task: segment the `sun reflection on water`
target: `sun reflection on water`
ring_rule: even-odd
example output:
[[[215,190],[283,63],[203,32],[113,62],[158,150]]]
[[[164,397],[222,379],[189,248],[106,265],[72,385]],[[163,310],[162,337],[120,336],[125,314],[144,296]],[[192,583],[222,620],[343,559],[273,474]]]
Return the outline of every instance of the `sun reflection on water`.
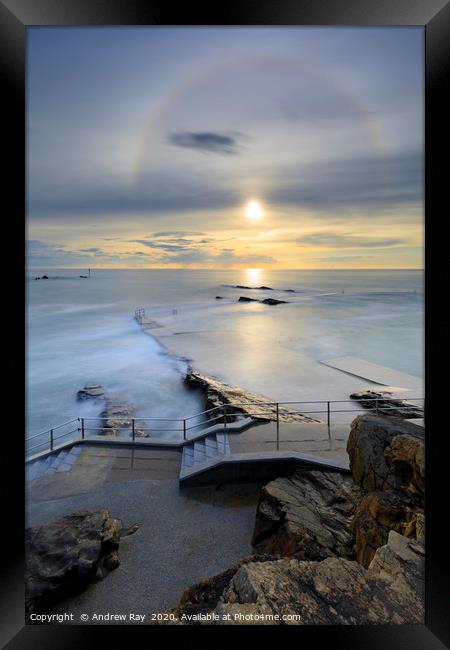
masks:
[[[261,284],[262,282],[262,272],[263,270],[259,268],[252,268],[250,269],[245,269],[246,278],[246,282],[250,285],[257,284]]]

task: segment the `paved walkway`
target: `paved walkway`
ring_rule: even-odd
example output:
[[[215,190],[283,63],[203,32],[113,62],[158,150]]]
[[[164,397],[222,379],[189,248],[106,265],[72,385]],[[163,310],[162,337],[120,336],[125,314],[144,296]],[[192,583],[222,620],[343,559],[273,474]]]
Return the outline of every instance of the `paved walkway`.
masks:
[[[263,451],[276,451],[277,447],[281,451],[295,451],[311,455],[317,455],[325,458],[348,461],[348,456],[346,450],[346,444],[350,430],[350,423],[336,423],[331,425],[330,430],[325,423],[290,423],[280,422],[279,433],[279,442],[277,446],[277,430],[275,421],[267,424],[255,426],[239,434],[229,434],[230,449],[232,453],[241,453]],[[352,420],[358,413],[352,413]]]
[[[27,525],[46,523],[80,509],[96,509],[106,507],[113,516],[121,518],[125,527],[139,524],[138,532],[122,539],[120,547],[121,565],[101,581],[90,586],[85,592],[58,605],[52,613],[74,612],[74,624],[80,623],[80,614],[107,613],[135,613],[148,614],[162,612],[175,605],[185,588],[200,580],[214,575],[252,552],[250,542],[254,525],[259,486],[253,485],[186,489],[180,492],[177,479],[141,480],[117,480],[110,474],[111,480],[104,481],[87,492],[45,501],[28,502]],[[53,482],[61,482],[61,475],[52,475]]]

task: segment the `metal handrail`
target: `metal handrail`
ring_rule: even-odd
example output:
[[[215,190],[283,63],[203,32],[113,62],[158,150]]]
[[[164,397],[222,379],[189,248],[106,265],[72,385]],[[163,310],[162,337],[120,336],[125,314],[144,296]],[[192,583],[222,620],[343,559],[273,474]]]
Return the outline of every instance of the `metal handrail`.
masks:
[[[27,440],[30,440],[50,432],[50,430],[54,430],[71,423],[79,420],[79,418],[73,418],[73,419],[59,425],[57,425],[53,427],[50,428],[52,429],[45,430],[41,432],[27,438]]]
[[[180,428],[164,428],[159,430],[166,432],[182,432],[184,441],[188,431],[200,427],[209,428],[222,419],[225,430],[227,426],[227,418],[231,417],[244,416],[259,418],[267,416],[276,417],[277,431],[277,444],[279,444],[279,426],[280,416],[327,413],[327,423],[330,427],[331,413],[341,413],[360,412],[361,408],[331,410],[330,405],[363,402],[373,402],[375,407],[363,406],[362,409],[366,411],[395,410],[397,406],[405,410],[413,410],[418,408],[409,402],[421,401],[425,402],[425,398],[376,397],[369,396],[344,400],[312,400],[277,402],[265,402],[256,401],[229,403],[222,404],[185,418],[131,417],[127,416],[110,418],[118,422],[126,422],[130,424],[125,427],[110,427],[104,426],[98,427],[86,426],[86,421],[108,420],[102,416],[77,417],[27,438],[27,442],[43,436],[49,434],[50,449],[53,449],[55,441],[77,431],[82,434],[80,439],[84,439],[86,431],[104,431],[109,429],[119,431],[132,431],[132,437],[135,441],[136,423],[145,422],[176,422],[180,423]],[[285,405],[296,405],[307,404],[327,404],[327,409],[294,411],[281,408]],[[54,431],[77,421],[81,422],[81,426],[59,436],[54,436]],[[186,424],[191,420],[215,411],[221,411],[218,415],[210,417],[195,424]],[[242,411],[242,407],[248,408],[252,406],[258,406],[260,410],[255,413]],[[144,431],[159,431],[154,426],[137,425]],[[45,441],[27,448],[28,452],[44,445]],[[391,405],[385,403],[390,401],[402,403]],[[263,407],[274,407],[266,411]],[[240,408],[238,412],[229,409]]]

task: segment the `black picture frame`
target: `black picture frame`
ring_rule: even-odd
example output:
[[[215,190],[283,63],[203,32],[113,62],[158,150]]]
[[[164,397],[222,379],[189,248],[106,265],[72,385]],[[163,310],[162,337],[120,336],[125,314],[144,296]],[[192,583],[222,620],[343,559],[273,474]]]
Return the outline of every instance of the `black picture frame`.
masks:
[[[448,257],[441,219],[448,220],[448,200],[445,129],[448,118],[448,104],[445,99],[446,75],[449,65],[449,47],[450,5],[443,0],[303,0],[267,0],[231,2],[200,8],[189,3],[175,10],[163,2],[122,0],[0,0],[0,63],[3,81],[4,134],[10,139],[3,157],[6,162],[3,197],[9,207],[4,213],[4,223],[16,225],[19,251],[24,237],[24,217],[26,213],[25,118],[26,29],[35,25],[235,25],[423,26],[425,39],[426,98],[425,103],[425,188],[426,250],[425,261],[427,442],[426,446],[427,488],[426,625],[382,626],[329,626],[264,627],[264,635],[270,644],[280,632],[293,634],[296,643],[331,643],[333,648],[367,648],[436,650],[450,645],[448,582],[443,576],[448,559],[448,545],[442,522],[446,520],[446,497],[443,486],[448,468],[448,457],[445,452],[449,429],[442,418],[445,385],[432,384],[432,364],[445,364],[445,350],[433,348],[436,341],[441,341],[444,348],[449,320],[437,306],[443,301],[440,286],[448,286]],[[21,649],[77,648],[105,642],[105,626],[25,626],[24,621],[24,550],[23,535],[24,471],[23,467],[24,447],[20,432],[20,421],[15,414],[13,436],[9,425],[3,432],[3,476],[9,467],[7,488],[3,492],[3,536],[8,545],[3,554],[4,573],[0,586],[2,619],[0,623],[2,648]],[[162,628],[115,626],[112,631],[116,641],[125,632],[128,644],[131,635],[144,635],[147,643],[156,631],[170,637],[181,634],[185,643],[199,629],[170,626]],[[219,634],[224,643],[235,637],[255,636],[262,628],[222,627],[204,628],[200,632]],[[8,281],[6,317],[19,314],[25,303],[23,283],[12,290]],[[23,366],[16,361],[7,373],[16,387],[23,385]],[[17,316],[10,325],[19,336],[17,356],[24,347]]]

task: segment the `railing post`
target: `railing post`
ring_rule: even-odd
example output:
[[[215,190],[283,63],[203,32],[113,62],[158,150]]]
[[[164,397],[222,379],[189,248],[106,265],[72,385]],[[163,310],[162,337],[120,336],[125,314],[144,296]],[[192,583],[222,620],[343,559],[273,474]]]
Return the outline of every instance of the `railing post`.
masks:
[[[279,403],[276,403],[276,425],[277,443],[277,451],[279,451]]]
[[[53,450],[54,444],[53,429],[51,429],[50,432],[50,450]]]
[[[225,404],[221,407],[223,408],[224,420],[224,429],[226,429],[227,425],[227,417],[226,408],[226,404]]]
[[[375,405],[376,415],[378,415],[378,400],[376,397],[375,401]]]
[[[188,439],[186,437],[186,419],[183,419],[183,440],[184,440]]]
[[[85,438],[85,429],[84,418],[81,418],[81,439],[84,440]]]
[[[132,418],[132,440],[135,441],[135,420],[136,419]]]
[[[329,429],[330,427],[330,403],[331,402],[327,401],[327,425]]]

